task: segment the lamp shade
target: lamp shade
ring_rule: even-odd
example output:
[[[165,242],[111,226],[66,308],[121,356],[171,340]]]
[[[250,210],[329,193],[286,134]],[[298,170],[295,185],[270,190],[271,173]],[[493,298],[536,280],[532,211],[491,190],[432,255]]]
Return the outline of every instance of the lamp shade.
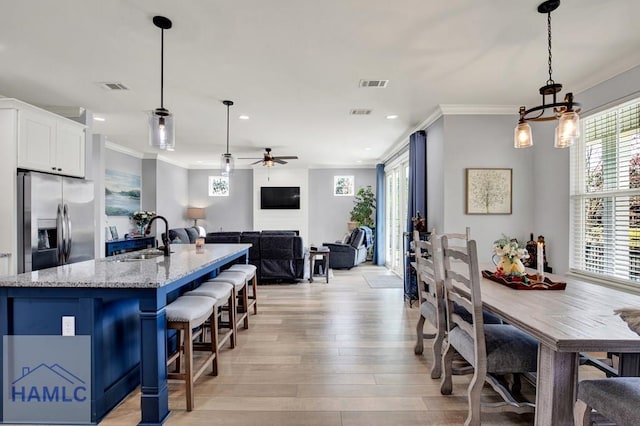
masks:
[[[578,113],[571,111],[564,111],[561,115],[556,129],[554,143],[554,148],[566,148],[571,146],[580,136],[579,126],[580,126]]]
[[[169,111],[163,108],[159,108],[151,111],[149,118],[149,141],[150,145],[159,149],[170,151],[175,150],[175,136],[174,117]]]
[[[526,121],[521,120],[515,129],[514,134],[514,148],[525,148],[533,146],[531,127]]]
[[[221,155],[221,163],[220,165],[221,175],[225,176],[229,176],[233,174],[234,166],[234,159],[230,153],[226,153]]]
[[[187,217],[190,219],[195,219],[193,220],[200,219],[204,219],[205,217],[205,209],[203,208],[197,208],[193,207],[191,208],[187,208]]]

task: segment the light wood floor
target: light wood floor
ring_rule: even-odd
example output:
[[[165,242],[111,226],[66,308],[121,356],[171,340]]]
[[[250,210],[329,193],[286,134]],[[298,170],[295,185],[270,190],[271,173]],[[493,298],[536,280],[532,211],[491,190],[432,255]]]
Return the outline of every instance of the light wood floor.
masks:
[[[250,318],[250,328],[239,332],[239,346],[232,350],[226,349],[221,353],[219,376],[203,375],[195,384],[195,409],[186,413],[183,386],[177,383],[169,385],[171,413],[167,425],[341,425],[346,426],[367,425],[461,425],[466,417],[466,388],[471,376],[455,376],[453,394],[449,396],[440,396],[439,383],[427,376],[431,361],[426,340],[425,355],[417,356],[413,353],[415,326],[418,314],[416,306],[410,309],[403,299],[403,289],[371,289],[361,273],[382,272],[383,268],[363,264],[349,271],[334,271],[334,276],[329,284],[318,278],[311,285],[305,281],[295,285],[259,286],[259,314]],[[136,390],[104,420],[101,425],[134,425],[138,423],[140,393]],[[497,414],[483,414],[483,425],[533,424],[533,415]],[[492,389],[486,388],[486,399],[492,400]]]

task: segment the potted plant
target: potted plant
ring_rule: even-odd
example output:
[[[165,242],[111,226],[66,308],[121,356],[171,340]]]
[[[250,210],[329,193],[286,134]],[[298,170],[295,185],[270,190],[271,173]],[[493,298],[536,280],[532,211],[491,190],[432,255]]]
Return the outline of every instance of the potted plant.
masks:
[[[369,186],[360,188],[356,194],[353,207],[350,213],[350,222],[348,223],[356,222],[355,227],[361,225],[363,226],[374,227],[374,220],[372,216],[375,210],[375,203],[376,201],[375,196],[370,185]],[[352,229],[350,225],[350,230]]]

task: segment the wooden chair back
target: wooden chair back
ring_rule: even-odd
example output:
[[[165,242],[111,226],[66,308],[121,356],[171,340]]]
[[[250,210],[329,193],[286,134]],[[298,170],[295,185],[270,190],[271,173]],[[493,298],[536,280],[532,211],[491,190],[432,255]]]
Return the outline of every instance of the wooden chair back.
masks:
[[[439,249],[439,237],[435,233],[435,229],[431,231],[429,241],[419,239],[420,235],[418,231],[414,231],[413,235],[416,265],[418,295],[419,303],[427,302],[439,309],[441,302],[444,298],[442,279],[442,271],[438,256],[435,255]]]
[[[444,270],[444,291],[447,308],[447,330],[459,327],[469,335],[474,341],[474,360],[468,360],[477,368],[485,370],[480,372],[483,378],[486,371],[486,352],[480,285],[481,280],[477,254],[477,248],[475,240],[469,240],[462,246],[452,246],[449,236],[445,235],[441,239]],[[472,314],[473,323],[469,324],[459,315],[455,313],[453,303],[455,302]]]

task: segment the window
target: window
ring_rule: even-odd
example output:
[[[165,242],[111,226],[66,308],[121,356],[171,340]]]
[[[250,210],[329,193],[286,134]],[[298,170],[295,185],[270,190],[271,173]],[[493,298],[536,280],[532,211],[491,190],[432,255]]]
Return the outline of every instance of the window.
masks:
[[[640,100],[636,100],[582,119],[582,135],[580,141],[571,150],[571,245],[570,266],[573,271],[629,283],[640,284]]]

